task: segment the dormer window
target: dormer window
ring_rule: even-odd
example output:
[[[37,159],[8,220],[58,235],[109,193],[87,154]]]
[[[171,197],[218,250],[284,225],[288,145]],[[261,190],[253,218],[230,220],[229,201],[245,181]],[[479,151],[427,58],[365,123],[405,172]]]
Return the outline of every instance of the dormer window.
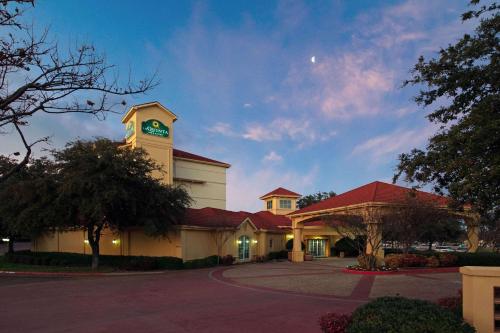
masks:
[[[280,209],[291,209],[291,200],[289,199],[280,199],[279,204]]]
[[[268,210],[272,209],[272,200],[268,200],[267,203],[267,208]]]

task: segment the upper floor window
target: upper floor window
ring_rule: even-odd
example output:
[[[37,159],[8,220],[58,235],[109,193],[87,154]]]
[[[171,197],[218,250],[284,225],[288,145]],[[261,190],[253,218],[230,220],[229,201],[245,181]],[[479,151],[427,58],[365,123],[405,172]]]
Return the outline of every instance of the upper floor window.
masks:
[[[280,199],[280,203],[279,204],[281,209],[289,209],[293,208],[291,206],[291,200],[289,199]]]
[[[268,200],[270,201],[267,201],[267,209],[272,209],[272,200]]]

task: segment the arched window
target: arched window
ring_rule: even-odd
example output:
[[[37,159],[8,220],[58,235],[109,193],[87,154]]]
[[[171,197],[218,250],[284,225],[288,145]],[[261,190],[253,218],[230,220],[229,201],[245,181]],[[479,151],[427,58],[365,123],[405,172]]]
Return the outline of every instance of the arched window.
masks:
[[[240,236],[238,240],[238,259],[242,261],[249,260],[250,256],[250,238],[247,236]]]

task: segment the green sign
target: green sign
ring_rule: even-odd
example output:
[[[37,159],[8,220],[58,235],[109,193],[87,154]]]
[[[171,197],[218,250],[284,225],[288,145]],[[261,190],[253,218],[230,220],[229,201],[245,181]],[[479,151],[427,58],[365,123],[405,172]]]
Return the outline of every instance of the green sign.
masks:
[[[135,132],[135,125],[134,121],[131,121],[127,124],[126,129],[125,138],[127,139],[132,136]]]
[[[150,135],[158,136],[163,137],[168,137],[169,135],[169,128],[159,121],[154,119],[152,119],[142,122],[141,128],[143,133]]]

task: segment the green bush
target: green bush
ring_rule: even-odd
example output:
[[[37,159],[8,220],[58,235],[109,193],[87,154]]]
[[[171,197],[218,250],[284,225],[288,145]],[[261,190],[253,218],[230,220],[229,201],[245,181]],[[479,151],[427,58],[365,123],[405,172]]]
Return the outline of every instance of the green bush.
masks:
[[[457,266],[500,266],[500,253],[488,252],[481,252],[477,253],[453,253],[458,257],[457,262]]]
[[[352,316],[352,322],[349,326],[346,332],[351,333],[369,333],[376,332],[399,333],[413,333],[417,332],[436,333],[471,333],[476,331],[452,312],[428,301],[418,300],[414,300],[398,297],[382,297],[362,306],[355,310]]]
[[[268,255],[269,260],[280,259],[287,259],[288,257],[288,251],[284,250],[280,251],[270,252]]]
[[[286,243],[285,248],[289,251],[293,250],[293,238],[289,239]],[[303,252],[305,250],[305,246],[304,242],[301,242],[301,248]]]
[[[217,255],[213,255],[208,257],[186,261],[184,263],[184,268],[189,269],[212,267],[216,266],[218,263],[219,259]]]
[[[334,245],[333,250],[333,254],[339,256],[340,252],[344,252],[345,257],[357,257],[359,254],[358,248],[363,248],[363,246],[364,240],[360,238],[354,239],[352,239],[348,237],[344,237],[337,241]]]
[[[76,267],[83,267],[91,265],[91,255],[73,253],[43,252],[18,251],[11,254],[6,254],[5,259],[7,262],[32,265],[38,265]],[[123,256],[99,255],[99,261],[101,266],[113,267],[125,270],[145,270],[168,269],[183,269],[182,259],[174,257],[156,257],[134,256]]]

